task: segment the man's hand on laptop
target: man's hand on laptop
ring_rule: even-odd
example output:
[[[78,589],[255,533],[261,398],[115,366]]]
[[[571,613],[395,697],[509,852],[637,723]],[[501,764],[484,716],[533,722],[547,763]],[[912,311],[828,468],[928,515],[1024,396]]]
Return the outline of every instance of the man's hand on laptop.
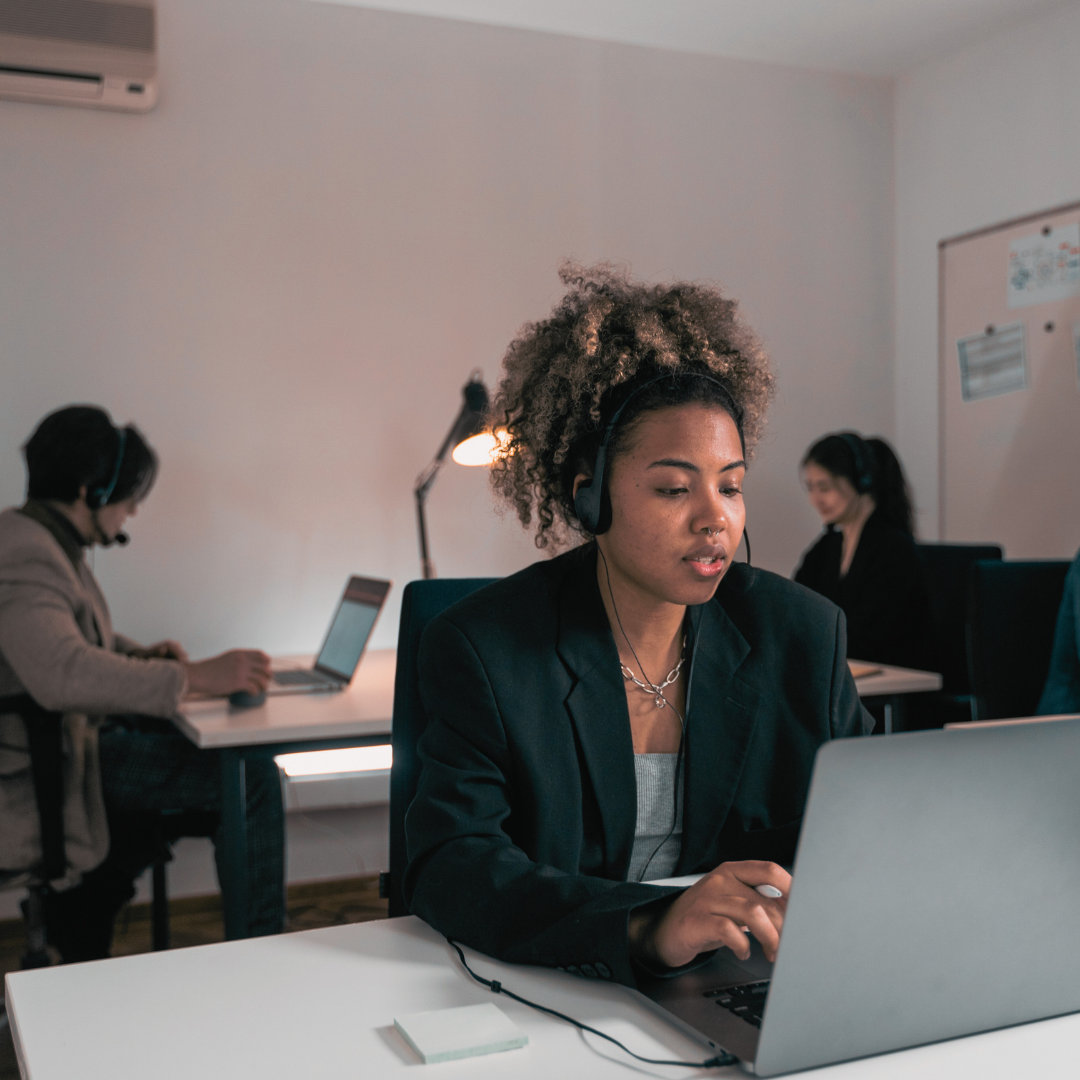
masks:
[[[268,655],[259,650],[235,649],[202,661],[184,663],[188,678],[188,692],[213,695],[225,695],[238,691],[256,694],[264,691],[271,677],[271,661]]]
[[[644,909],[631,915],[630,938],[632,951],[646,966],[676,968],[689,963],[700,953],[727,946],[743,961],[751,955],[747,931],[760,942],[768,959],[775,960],[791,881],[791,875],[777,864],[761,861],[743,861],[722,864],[678,895],[666,907]],[[780,898],[766,897],[756,890],[760,885],[769,885],[780,892]]]

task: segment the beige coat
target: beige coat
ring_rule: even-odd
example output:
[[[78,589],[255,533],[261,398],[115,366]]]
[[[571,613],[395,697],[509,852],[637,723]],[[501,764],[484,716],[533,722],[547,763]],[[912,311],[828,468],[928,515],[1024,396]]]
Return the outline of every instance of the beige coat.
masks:
[[[101,862],[107,852],[108,840],[95,731],[105,715],[135,713],[161,717],[174,716],[187,683],[183,666],[175,661],[139,659],[129,655],[138,644],[113,633],[105,598],[84,559],[75,567],[55,537],[42,525],[11,508],[0,513],[0,696],[28,692],[43,708],[64,713],[64,824],[69,883]],[[0,715],[0,873],[28,869],[39,857],[40,835],[23,724],[17,717]]]

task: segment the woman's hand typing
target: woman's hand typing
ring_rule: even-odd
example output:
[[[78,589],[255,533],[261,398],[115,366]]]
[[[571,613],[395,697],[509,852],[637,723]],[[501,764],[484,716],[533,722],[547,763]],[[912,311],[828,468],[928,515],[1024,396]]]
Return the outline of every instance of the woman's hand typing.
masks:
[[[777,864],[763,861],[742,861],[722,864],[677,896],[665,907],[634,912],[630,920],[631,949],[635,957],[647,966],[677,968],[689,963],[700,953],[721,947],[729,947],[740,960],[749,958],[750,948],[747,932],[760,942],[769,961],[776,958],[791,881],[791,875]],[[782,893],[780,898],[765,897],[755,890],[760,885],[768,885]]]

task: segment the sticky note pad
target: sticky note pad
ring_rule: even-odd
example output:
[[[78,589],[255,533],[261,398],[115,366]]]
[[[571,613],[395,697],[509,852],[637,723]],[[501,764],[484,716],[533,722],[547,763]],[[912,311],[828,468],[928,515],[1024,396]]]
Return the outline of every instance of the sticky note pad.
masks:
[[[493,1003],[482,1004],[413,1013],[394,1018],[395,1027],[426,1064],[487,1054],[522,1047],[528,1042],[527,1035],[519,1028]]]

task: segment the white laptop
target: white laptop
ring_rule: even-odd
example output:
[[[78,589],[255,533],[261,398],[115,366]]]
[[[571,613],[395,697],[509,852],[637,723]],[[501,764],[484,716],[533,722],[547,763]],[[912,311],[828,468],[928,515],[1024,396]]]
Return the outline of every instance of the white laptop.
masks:
[[[390,581],[358,576],[350,576],[313,665],[309,668],[290,667],[275,669],[266,693],[270,695],[318,691],[338,691],[348,686],[358,666],[390,587]]]
[[[744,965],[723,948],[706,965],[675,977],[649,980],[640,987],[647,1000],[695,1036],[738,1057],[744,1068],[765,1077],[1080,1011],[1080,716],[1047,722],[996,725],[834,741],[817,754],[778,957],[772,966],[758,952]]]

